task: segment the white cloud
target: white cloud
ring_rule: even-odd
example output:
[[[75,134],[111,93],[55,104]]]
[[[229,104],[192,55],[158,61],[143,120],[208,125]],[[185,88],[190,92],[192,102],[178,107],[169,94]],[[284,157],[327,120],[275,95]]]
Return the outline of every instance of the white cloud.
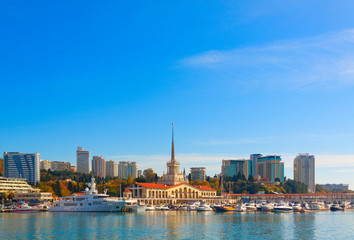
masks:
[[[292,89],[300,89],[331,88],[337,86],[343,86],[354,85],[354,28],[339,32],[334,32],[315,37],[275,43],[271,45],[251,48],[243,48],[220,51],[216,50],[207,51],[196,55],[185,58],[180,61],[181,65],[197,71],[205,72],[214,79],[225,81],[232,85],[252,87],[263,86]]]

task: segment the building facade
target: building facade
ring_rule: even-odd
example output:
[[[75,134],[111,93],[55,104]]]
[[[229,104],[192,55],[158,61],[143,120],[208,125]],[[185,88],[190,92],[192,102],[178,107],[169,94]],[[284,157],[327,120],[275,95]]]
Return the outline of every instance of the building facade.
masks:
[[[71,172],[77,172],[76,166],[71,166],[70,169]]]
[[[323,187],[323,188],[331,190],[339,191],[344,189],[345,190],[349,190],[349,184],[325,184],[321,186]]]
[[[257,176],[259,176],[262,178],[268,178],[270,182],[275,182],[275,179],[279,178],[280,182],[284,182],[284,162],[281,162],[281,157],[276,155],[267,155],[269,156],[264,156],[257,158],[257,162],[256,167]]]
[[[315,158],[313,155],[305,154],[300,154],[294,158],[294,180],[301,182],[307,185],[309,193],[314,193],[315,191]]]
[[[104,178],[106,177],[106,163],[104,159],[104,157],[100,156],[93,156],[92,161],[92,173],[94,176],[98,176]]]
[[[137,178],[138,176],[138,166],[136,162],[122,161],[118,163],[118,177],[121,179],[127,179],[129,176],[130,174],[133,178]]]
[[[90,151],[86,150],[85,151],[82,147],[78,147],[76,153],[76,162],[77,172],[79,172],[89,174],[90,172]]]
[[[260,154],[251,154],[250,157],[250,159],[252,163],[252,174],[255,178],[257,176],[256,165],[257,167],[257,162],[258,158],[262,157],[264,155]]]
[[[38,153],[30,154],[26,154],[18,152],[4,152],[4,176],[10,178],[25,178],[29,182],[33,184],[37,184],[40,180],[40,154]]]
[[[50,161],[45,160],[41,160],[40,163],[40,169],[42,169],[46,170],[51,169],[53,171],[70,171],[71,165],[69,162]]]
[[[190,167],[191,181],[202,181],[202,182],[206,180],[206,168],[204,167],[192,167],[191,169]]]
[[[20,178],[12,178],[0,177],[0,194],[7,192],[30,192],[32,191],[32,187],[26,182],[26,179]]]
[[[45,160],[40,160],[40,170],[48,170],[52,168],[51,165],[51,161]]]
[[[251,160],[243,159],[239,159],[237,160],[222,160],[222,166],[221,173],[222,171],[222,176],[227,177],[233,177],[238,175],[239,174],[244,175],[247,180],[249,176],[252,172],[252,164]]]
[[[106,162],[106,176],[115,177],[119,176],[118,175],[118,164],[114,161],[111,160]]]

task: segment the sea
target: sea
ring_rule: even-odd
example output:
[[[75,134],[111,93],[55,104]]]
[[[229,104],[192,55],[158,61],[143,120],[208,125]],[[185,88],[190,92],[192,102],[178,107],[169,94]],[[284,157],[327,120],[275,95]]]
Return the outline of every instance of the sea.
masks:
[[[259,212],[251,213],[244,213],[228,212],[224,213],[206,212],[171,211],[161,212],[129,213],[56,213],[48,212],[26,213],[0,213],[0,239],[102,239],[248,239],[338,239],[354,239],[354,209],[342,212],[333,212],[327,211],[299,213],[263,213]]]

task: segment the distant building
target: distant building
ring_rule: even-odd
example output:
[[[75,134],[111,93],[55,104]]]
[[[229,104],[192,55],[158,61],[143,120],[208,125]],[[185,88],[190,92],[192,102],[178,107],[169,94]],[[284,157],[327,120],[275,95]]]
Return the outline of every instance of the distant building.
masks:
[[[190,169],[191,177],[191,181],[202,181],[202,182],[206,180],[206,168],[204,167],[193,167],[191,168]]]
[[[118,175],[118,164],[114,161],[111,160],[106,162],[106,176],[115,177],[119,176]]]
[[[258,158],[262,157],[264,155],[260,154],[251,154],[250,157],[251,163],[252,161],[252,167],[251,165],[252,170],[252,174],[255,178],[257,176],[256,165],[257,167],[257,162]]]
[[[4,176],[10,178],[24,178],[33,184],[37,184],[40,180],[40,154],[38,153],[30,154],[26,154],[18,152],[4,152]]]
[[[137,162],[121,161],[118,165],[118,178],[122,179],[126,179],[129,177],[129,173],[133,178],[137,178],[138,176],[138,167],[136,163]]]
[[[40,160],[40,170],[47,170],[52,169],[51,162],[52,161],[44,160]]]
[[[281,157],[276,155],[267,155],[269,156],[265,156],[259,157],[257,158],[256,169],[257,176],[259,176],[262,178],[268,178],[270,182],[275,182],[275,178],[279,178],[280,182],[284,182],[284,162],[281,162]]]
[[[0,194],[7,192],[31,192],[35,190],[27,183],[26,179],[20,178],[12,178],[0,177]]]
[[[346,189],[344,190],[349,190],[349,185],[347,184],[326,184],[322,185],[323,188],[331,190],[341,190]]]
[[[251,164],[252,164],[251,160],[243,159],[238,159],[236,160],[222,160],[222,166],[221,173],[222,171],[222,176],[227,177],[231,177],[236,176],[239,174],[244,175],[247,180],[252,171]]]
[[[45,160],[41,160],[40,163],[40,169],[42,169],[46,170],[51,169],[53,171],[70,171],[71,164],[68,162],[50,161]]]
[[[76,153],[77,161],[76,159],[77,172],[79,172],[89,174],[90,172],[90,151],[85,150],[81,147],[78,147]]]
[[[77,172],[76,166],[70,166],[70,171],[73,172]]]
[[[294,180],[301,182],[307,185],[308,186],[308,190],[311,194],[315,192],[315,159],[313,155],[305,154],[299,154],[294,160]]]
[[[106,163],[104,159],[104,157],[100,156],[93,156],[92,161],[92,173],[94,176],[98,176],[103,178],[106,177]]]
[[[40,192],[40,189],[34,188],[32,188],[26,181],[26,179],[20,178],[10,178],[0,177],[0,194],[4,193],[13,192],[14,196],[13,200],[16,201],[33,201],[44,202],[53,200],[52,195],[52,193],[48,192]]]
[[[143,174],[142,175],[142,170],[138,170],[138,177],[142,176]]]

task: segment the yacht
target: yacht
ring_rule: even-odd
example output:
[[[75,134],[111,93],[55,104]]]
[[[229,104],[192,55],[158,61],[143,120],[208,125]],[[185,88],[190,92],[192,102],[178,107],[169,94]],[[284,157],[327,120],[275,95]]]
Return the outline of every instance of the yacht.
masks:
[[[112,198],[107,195],[107,191],[103,192],[105,193],[100,195],[96,189],[96,184],[93,176],[90,181],[92,182],[87,185],[91,188],[86,188],[84,193],[75,193],[72,195],[67,197],[63,197],[59,200],[55,202],[53,206],[48,210],[51,212],[119,212],[125,209],[127,205],[127,201],[122,199],[116,198]],[[129,205],[135,205],[129,202],[128,206]]]
[[[246,205],[240,204],[236,206],[235,209],[236,212],[245,212],[247,210],[245,206]]]
[[[155,210],[163,211],[167,211],[170,210],[168,206],[164,206],[160,205],[162,206],[157,206],[156,205]]]
[[[245,206],[246,210],[249,211],[257,211],[257,207],[255,203],[247,203]]]
[[[146,211],[155,211],[155,207],[151,205],[148,205],[145,210]]]
[[[330,208],[331,211],[344,211],[345,209],[341,206],[338,204],[333,204]]]
[[[262,204],[261,209],[261,211],[265,211],[265,212],[269,211],[273,211],[274,207],[274,204],[272,203],[265,203],[267,204]]]
[[[281,202],[279,203],[273,208],[274,212],[289,212],[293,211],[293,208],[288,205],[284,203]]]
[[[210,206],[210,205],[206,203],[203,203],[201,204],[197,207],[196,208],[197,211],[213,211],[213,210]]]
[[[190,204],[189,204],[187,208],[187,210],[192,211],[196,210],[196,208],[201,204],[199,202],[195,202]]]
[[[292,207],[294,212],[299,212],[303,209],[300,203],[295,203]]]
[[[325,209],[324,203],[322,202],[314,201],[316,202],[312,202],[308,203],[310,210],[321,210]]]
[[[19,204],[18,204],[15,209],[14,211],[17,212],[39,212],[41,208],[37,207],[34,206],[34,207],[28,205],[28,204],[24,202]]]

